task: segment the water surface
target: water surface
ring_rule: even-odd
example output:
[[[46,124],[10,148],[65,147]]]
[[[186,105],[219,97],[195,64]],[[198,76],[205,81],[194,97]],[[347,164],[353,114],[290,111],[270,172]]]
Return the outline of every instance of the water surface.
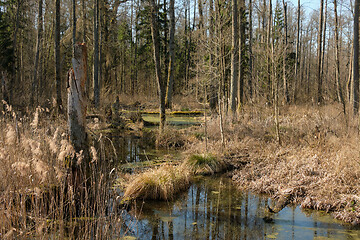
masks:
[[[265,210],[270,202],[269,198],[238,192],[229,179],[221,177],[202,177],[197,179],[187,192],[182,194],[174,201],[168,202],[156,201],[138,202],[136,207],[129,211],[123,211],[124,226],[121,230],[121,235],[131,236],[137,239],[360,239],[360,231],[345,226],[333,219],[329,214],[313,211],[306,211],[294,206],[285,207],[279,214],[275,214],[269,218],[265,218]]]

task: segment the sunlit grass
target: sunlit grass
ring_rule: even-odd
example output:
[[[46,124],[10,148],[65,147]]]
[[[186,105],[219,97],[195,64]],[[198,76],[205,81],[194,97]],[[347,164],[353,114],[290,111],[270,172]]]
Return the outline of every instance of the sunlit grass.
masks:
[[[213,174],[222,170],[224,166],[223,162],[217,159],[214,155],[208,154],[194,154],[189,157],[185,162],[185,163],[194,174],[198,174],[207,175]]]
[[[124,194],[124,199],[139,199],[170,200],[174,198],[176,194],[182,191],[188,187],[190,183],[191,173],[185,168],[180,166],[164,165],[159,168],[147,171],[135,177],[130,183],[127,187]]]

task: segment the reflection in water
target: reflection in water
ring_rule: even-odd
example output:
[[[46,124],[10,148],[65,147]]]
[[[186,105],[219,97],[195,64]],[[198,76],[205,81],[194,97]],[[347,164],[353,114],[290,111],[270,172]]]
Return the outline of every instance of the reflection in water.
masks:
[[[197,179],[187,192],[178,197],[177,201],[169,202],[158,202],[154,201],[140,202],[129,212],[123,211],[124,226],[121,230],[121,235],[134,236],[138,239],[253,239],[318,239],[330,237],[336,239],[353,239],[353,235],[360,236],[356,230],[348,230],[343,226],[333,220],[330,216],[316,212],[303,212],[297,207],[287,207],[273,217],[273,221],[264,221],[264,210],[269,203],[267,199],[248,194],[239,193],[232,185],[229,179],[216,177],[216,178],[205,177]]]

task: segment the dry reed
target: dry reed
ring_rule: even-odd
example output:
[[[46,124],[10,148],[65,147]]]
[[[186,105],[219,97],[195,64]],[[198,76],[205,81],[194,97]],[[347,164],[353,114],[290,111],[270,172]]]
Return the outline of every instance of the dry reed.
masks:
[[[107,208],[112,208],[109,202],[111,196],[109,191],[111,183],[109,176],[109,166],[99,163],[98,158],[99,154],[95,148],[91,149],[93,160],[90,167],[93,173],[89,176],[92,186],[85,191],[80,200],[79,209],[74,204],[74,192],[68,167],[70,159],[76,154],[68,140],[65,127],[67,122],[60,120],[51,120],[47,111],[39,108],[33,113],[19,117],[12,107],[4,103],[5,110],[0,117],[0,177],[0,239],[56,238],[78,237],[83,239],[98,238],[105,238],[114,234],[110,229],[109,222],[113,222],[114,226],[119,224],[116,214],[109,217]],[[82,217],[83,228],[78,229],[70,227],[74,222],[75,217]]]

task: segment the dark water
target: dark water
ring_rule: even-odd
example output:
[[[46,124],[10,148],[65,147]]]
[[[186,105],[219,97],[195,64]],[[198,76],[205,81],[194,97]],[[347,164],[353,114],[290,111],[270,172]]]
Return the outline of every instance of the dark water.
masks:
[[[180,195],[174,202],[157,202],[153,201],[141,202],[129,212],[123,211],[123,217],[125,224],[122,230],[122,235],[131,236],[135,239],[360,239],[360,231],[353,230],[332,219],[328,214],[312,211],[305,211],[297,207],[287,207],[277,214],[273,215],[271,219],[264,220],[266,206],[270,201],[266,198],[246,193],[238,192],[228,178],[214,177],[204,177],[196,180],[186,193]]]

